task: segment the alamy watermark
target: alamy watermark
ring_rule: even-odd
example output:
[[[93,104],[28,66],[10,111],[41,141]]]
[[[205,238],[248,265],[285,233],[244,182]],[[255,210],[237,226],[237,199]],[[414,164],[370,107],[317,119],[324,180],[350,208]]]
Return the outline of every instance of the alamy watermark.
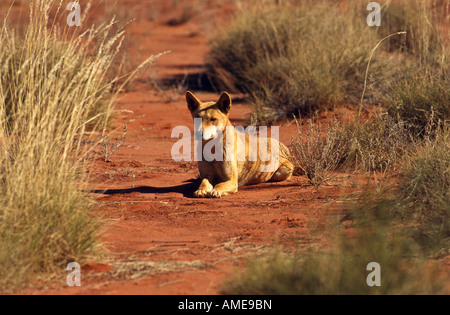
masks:
[[[236,161],[240,162],[249,161],[258,161],[267,162],[261,166],[261,172],[275,172],[278,168],[280,150],[279,139],[279,126],[272,126],[270,129],[270,137],[268,137],[268,127],[264,126],[259,127],[249,126],[245,128],[240,126],[236,127],[228,126],[225,129],[225,138],[222,130],[216,130],[217,136],[204,142],[204,134],[206,130],[202,131],[202,118],[194,118],[194,154],[192,154],[192,135],[190,129],[185,126],[178,126],[173,129],[171,135],[172,138],[181,138],[172,146],[171,153],[172,159],[177,162],[182,161],[205,161],[209,162],[216,161]],[[248,138],[248,158],[246,155],[246,142]]]
[[[71,11],[67,17],[67,24],[69,27],[76,26],[78,27],[81,26],[81,7],[79,3],[75,2],[71,2],[67,5],[66,9],[67,11]]]
[[[70,12],[67,18],[67,24],[69,27],[76,26],[81,26],[81,5],[77,2],[70,2],[65,9]],[[377,2],[370,2],[367,6],[367,11],[371,11],[366,20],[368,25],[371,27],[376,26],[378,27],[381,26],[381,5]]]
[[[381,26],[381,7],[379,3],[377,2],[370,2],[367,7],[367,11],[372,11],[367,17],[367,23],[370,27],[377,26],[377,27]]]
[[[372,262],[367,265],[366,269],[367,271],[371,271],[368,275],[366,279],[366,282],[369,287],[373,287],[375,286],[380,287],[381,285],[381,267],[379,263],[375,262]]]
[[[71,287],[77,286],[77,287],[81,286],[81,267],[78,263],[74,262],[72,262],[67,265],[66,269],[67,271],[71,271],[67,277],[66,280],[67,285]]]

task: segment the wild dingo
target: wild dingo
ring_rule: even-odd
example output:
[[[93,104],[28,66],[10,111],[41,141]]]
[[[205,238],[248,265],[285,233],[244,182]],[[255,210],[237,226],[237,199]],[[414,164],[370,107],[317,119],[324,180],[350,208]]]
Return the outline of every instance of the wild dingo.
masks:
[[[290,161],[290,154],[288,148],[276,139],[272,138],[265,138],[263,142],[256,134],[243,133],[235,130],[229,119],[229,114],[231,107],[231,96],[224,91],[217,102],[201,102],[188,90],[186,96],[187,105],[194,119],[201,118],[201,125],[202,147],[207,146],[210,141],[224,139],[221,141],[223,158],[210,161],[203,159],[197,162],[202,182],[194,195],[201,198],[208,197],[218,198],[238,191],[238,187],[270,181],[282,181],[291,178],[295,166]],[[261,158],[261,154],[255,154],[255,150],[263,155],[269,155],[269,159]],[[256,143],[256,147],[249,144]]]

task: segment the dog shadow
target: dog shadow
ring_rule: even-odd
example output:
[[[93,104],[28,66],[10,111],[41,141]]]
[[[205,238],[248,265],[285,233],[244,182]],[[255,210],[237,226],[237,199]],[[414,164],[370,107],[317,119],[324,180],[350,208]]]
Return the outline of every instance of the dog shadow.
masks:
[[[111,195],[128,194],[136,192],[146,194],[158,194],[177,193],[181,194],[185,197],[191,198],[194,196],[193,193],[199,186],[202,180],[199,179],[189,179],[191,180],[184,181],[181,185],[162,187],[146,186],[142,186],[130,188],[118,189],[92,190],[86,192],[107,195]]]

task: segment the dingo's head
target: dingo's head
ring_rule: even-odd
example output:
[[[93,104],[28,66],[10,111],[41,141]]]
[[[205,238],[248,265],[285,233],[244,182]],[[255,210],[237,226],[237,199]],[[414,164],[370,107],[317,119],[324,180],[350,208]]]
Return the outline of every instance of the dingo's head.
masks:
[[[190,91],[186,91],[186,101],[193,118],[202,118],[202,129],[201,127],[203,141],[207,141],[216,138],[219,134],[224,132],[226,127],[229,123],[229,114],[231,107],[231,98],[229,94],[224,91],[217,102],[209,102],[203,103],[196,98]]]

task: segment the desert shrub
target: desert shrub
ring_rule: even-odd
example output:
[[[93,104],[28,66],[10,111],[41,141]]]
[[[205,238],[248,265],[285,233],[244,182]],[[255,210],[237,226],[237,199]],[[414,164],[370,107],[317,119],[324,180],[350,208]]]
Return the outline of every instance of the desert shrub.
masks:
[[[334,119],[332,123],[322,124],[313,119],[309,119],[306,128],[297,123],[297,133],[292,137],[290,147],[294,164],[298,166],[308,178],[309,182],[317,187],[328,179],[331,173],[341,166],[345,168],[366,172],[373,176],[376,183],[380,183],[389,174],[400,169],[404,162],[406,157],[416,149],[418,144],[409,133],[406,122],[397,121],[385,113],[362,121],[357,119],[350,122],[345,122]]]
[[[408,149],[410,142],[410,137],[406,131],[404,122],[398,122],[389,116],[383,114],[369,119],[365,122],[357,121],[353,122],[346,131],[347,135],[351,142],[348,162],[358,169],[371,172],[376,171],[384,173],[388,171],[393,171],[400,165],[399,161],[408,153]]]
[[[238,13],[236,18],[226,30],[211,42],[211,51],[207,61],[215,78],[221,82],[223,88],[236,89],[249,94],[251,100],[256,106],[259,121],[275,120],[298,113],[309,113],[313,110],[336,106],[345,102],[356,102],[361,95],[365,71],[371,50],[377,45],[378,36],[376,32],[372,32],[366,24],[364,19],[357,18],[357,10],[341,11],[335,2],[327,1],[306,1],[297,1],[291,5],[279,5],[272,6],[267,4],[248,8]],[[389,76],[389,68],[384,67],[384,62],[375,55],[371,68],[372,83],[377,84],[381,68],[384,76]],[[374,96],[368,94],[367,100]]]
[[[343,163],[348,155],[350,142],[349,139],[343,130],[345,129],[343,124],[338,122],[335,118],[332,123],[323,125],[315,122],[309,118],[305,132],[297,120],[297,134],[291,137],[290,149],[293,161],[304,173],[311,184],[317,187],[329,179],[331,173],[336,170],[339,164]]]
[[[0,41],[2,45],[0,52],[0,255],[0,287],[2,291],[19,287],[31,280],[63,270],[67,262],[74,261],[82,263],[83,259],[96,253],[100,220],[90,212],[91,202],[79,188],[86,179],[82,163],[85,151],[82,145],[86,128],[96,130],[99,123],[99,117],[106,121],[111,113],[114,95],[119,91],[111,89],[112,83],[104,80],[118,48],[122,32],[111,34],[110,29],[113,22],[88,29],[78,37],[67,31],[62,32],[55,26],[50,29],[49,13],[55,2],[48,0],[33,0],[30,5],[30,21],[25,34],[19,35],[12,31],[5,22],[0,30]]]

